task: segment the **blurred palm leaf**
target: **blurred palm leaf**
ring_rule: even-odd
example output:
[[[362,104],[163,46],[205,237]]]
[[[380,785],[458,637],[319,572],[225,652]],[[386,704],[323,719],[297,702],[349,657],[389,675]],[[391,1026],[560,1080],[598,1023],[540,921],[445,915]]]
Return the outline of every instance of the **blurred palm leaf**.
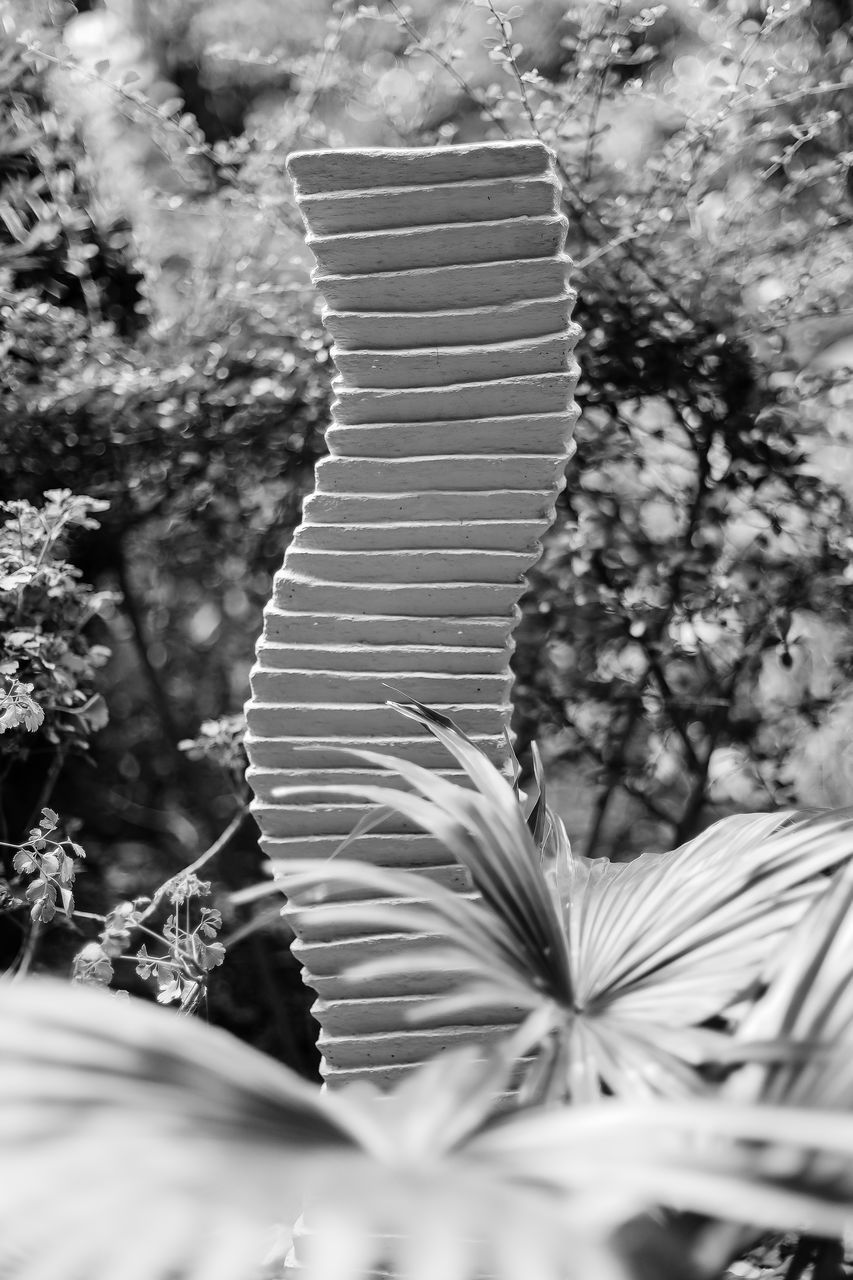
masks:
[[[0,983],[0,1274],[19,1280],[237,1280],[255,1275],[266,1232],[295,1215],[299,1196],[308,1201],[307,1277],[316,1280],[358,1280],[379,1261],[389,1262],[412,1280],[472,1280],[486,1268],[500,1280],[563,1280],[584,1274],[625,1275],[615,1251],[619,1226],[657,1204],[749,1222],[754,1227],[840,1232],[853,1171],[853,1119],[847,1115],[705,1102],[597,1105],[485,1119],[496,1093],[503,1087],[514,1050],[480,1061],[470,1049],[443,1055],[413,1073],[395,1094],[384,1099],[364,1085],[329,1096],[221,1032],[146,1004],[48,981]],[[833,1184],[816,1186],[777,1168],[780,1147],[835,1156],[838,1170]]]
[[[787,1045],[794,1051],[763,1063],[753,1062],[745,1065],[722,1084],[721,1096],[733,1100],[815,1108],[849,1113],[853,1107],[853,864],[848,864],[829,884],[771,958],[761,979],[767,984],[760,997],[746,1007],[735,1031],[735,1041],[754,1044],[760,1041]],[[711,1223],[698,1228],[693,1248],[706,1266],[718,1270],[754,1243],[749,1232],[738,1225]],[[789,1174],[829,1188],[844,1179],[845,1169],[838,1157],[824,1151],[787,1158]]]
[[[749,1065],[725,1084],[727,1097],[820,1107],[853,1108],[853,864],[849,864],[833,878],[773,956],[763,976],[767,986],[760,998],[746,1009],[735,1031],[736,1039],[749,1042],[761,1039],[801,1045],[809,1050],[787,1060]]]
[[[373,752],[352,753],[371,765],[397,774],[409,789],[355,785],[328,789],[335,795],[367,799],[404,815],[441,840],[469,873],[479,900],[459,896],[413,873],[337,859],[321,863],[296,859],[279,884],[297,904],[323,899],[332,888],[356,887],[374,892],[378,899],[325,905],[330,926],[441,935],[444,944],[379,958],[352,970],[352,979],[412,969],[464,968],[470,977],[464,987],[431,1006],[430,1015],[464,1017],[485,999],[516,1004],[520,1013],[550,1008],[548,1077],[550,1093],[583,1101],[601,1093],[680,1095],[702,1087],[701,1066],[730,1057],[733,1045],[725,1030],[708,1028],[751,992],[770,954],[825,885],[825,873],[848,860],[853,849],[851,816],[807,818],[793,812],[729,817],[671,853],[643,855],[627,865],[573,855],[562,822],[548,811],[542,787],[527,823],[513,788],[452,722],[416,702],[397,708],[431,731],[453,753],[474,784],[464,789],[407,761]],[[278,797],[297,797],[298,788],[281,788]]]

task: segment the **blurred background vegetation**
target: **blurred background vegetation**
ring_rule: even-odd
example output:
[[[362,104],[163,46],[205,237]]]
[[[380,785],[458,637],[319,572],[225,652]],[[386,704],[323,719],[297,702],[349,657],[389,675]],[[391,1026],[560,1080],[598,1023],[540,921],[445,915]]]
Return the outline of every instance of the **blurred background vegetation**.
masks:
[[[329,354],[284,164],[291,149],[332,145],[410,145],[540,135],[558,154],[582,328],[579,446],[517,630],[515,727],[522,757],[536,738],[545,756],[554,801],[580,851],[620,858],[681,842],[723,813],[780,806],[844,806],[853,795],[853,389],[853,15],[849,0],[678,0],[645,8],[638,0],[525,0],[508,10],[486,0],[244,0],[238,8],[213,0],[0,0],[0,486],[12,565],[24,522],[32,565],[55,561],[57,577],[26,597],[12,567],[0,584],[5,645],[0,655],[0,768],[8,852],[50,803],[87,854],[77,902],[95,913],[152,890],[233,826],[210,872],[216,893],[259,879],[261,866],[241,776],[240,717],[263,606],[321,452],[329,402]],[[313,1068],[311,1023],[282,931],[234,943],[234,962],[211,988],[212,1017],[305,1071]],[[41,944],[41,964],[61,968],[85,940],[73,928],[55,929]],[[0,964],[21,945],[14,911],[0,914]],[[26,684],[44,722],[25,722]],[[96,502],[69,512],[65,491]]]

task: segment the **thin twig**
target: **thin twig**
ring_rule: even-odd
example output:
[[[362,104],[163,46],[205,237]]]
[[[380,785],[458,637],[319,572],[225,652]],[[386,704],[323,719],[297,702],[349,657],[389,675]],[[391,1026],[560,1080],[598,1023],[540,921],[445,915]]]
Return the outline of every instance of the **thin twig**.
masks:
[[[648,645],[644,644],[642,636],[640,642],[649,664],[649,669],[660,689],[664,700],[664,705],[681,740],[686,754],[692,767],[697,770],[701,768],[700,762],[689,736],[687,720],[682,716],[682,711],[668,681],[659,657]]]
[[[492,0],[487,0],[488,8],[494,19],[495,24],[500,34],[506,64],[510,69],[518,87],[521,103],[530,126],[533,137],[543,141],[529,98],[527,87],[517,62],[507,18],[496,9]]]
[[[236,813],[227,827],[213,843],[191,863],[164,882],[156,891],[149,905],[138,918],[139,923],[144,922],[157,910],[170,889],[176,881],[196,873],[223,850],[240,829],[250,810],[247,805]]]
[[[625,790],[623,773],[628,747],[642,713],[642,692],[648,682],[648,667],[632,687],[632,699],[618,732],[618,737],[601,755],[601,759],[606,772],[603,788],[599,791],[593,810],[593,815],[585,836],[584,853],[588,858],[593,856],[612,797],[621,785]]]
[[[137,656],[147,682],[166,739],[171,750],[178,756],[177,742],[181,736],[173,718],[170,704],[161,684],[148,652],[148,642],[142,618],[130,581],[123,548],[119,542],[115,556],[115,568],[121,596],[121,605],[129,620]]]
[[[421,51],[429,57],[449,75],[470,101],[488,117],[501,131],[507,139],[511,137],[511,132],[503,119],[479,93],[470,85],[453,64],[411,21],[398,5],[396,0],[385,0],[395,14],[401,26],[416,43]]]
[[[37,58],[41,58],[70,75],[77,75],[89,82],[108,89],[124,103],[163,127],[183,143],[185,156],[202,158],[209,163],[219,179],[225,179],[233,190],[268,214],[270,206],[261,202],[252,188],[233,165],[225,164],[215,148],[208,143],[199,132],[182,123],[184,116],[191,114],[186,112],[164,115],[138,91],[129,90],[123,85],[81,65],[72,58],[50,53],[39,44],[17,36],[16,43]],[[273,213],[290,229],[302,234],[296,210],[286,212],[282,205],[276,203]],[[153,142],[171,163],[174,157],[152,137]]]
[[[41,925],[40,921],[34,921],[26,935],[21,949],[10,970],[10,975],[15,979],[24,978],[30,970],[34,959],[41,933]]]
[[[173,116],[164,115],[151,103],[140,94],[129,90],[119,83],[84,67],[71,58],[63,57],[50,53],[39,44],[18,36],[14,42],[35,57],[43,59],[62,70],[79,76],[89,82],[108,87],[114,94],[158,123],[178,134],[192,151],[208,160],[219,173],[223,171],[222,163],[212,147]]]
[[[53,755],[52,760],[36,801],[25,825],[25,830],[29,831],[37,822],[42,811],[49,803],[67,755],[67,749],[65,745],[59,745]]]
[[[582,168],[583,178],[588,183],[591,178],[596,134],[601,104],[607,77],[610,67],[606,62],[597,66],[597,74],[595,78],[588,124],[587,138]],[[618,19],[621,6],[620,0],[611,0],[612,15],[614,22]],[[601,31],[604,29],[604,17],[602,17]]]

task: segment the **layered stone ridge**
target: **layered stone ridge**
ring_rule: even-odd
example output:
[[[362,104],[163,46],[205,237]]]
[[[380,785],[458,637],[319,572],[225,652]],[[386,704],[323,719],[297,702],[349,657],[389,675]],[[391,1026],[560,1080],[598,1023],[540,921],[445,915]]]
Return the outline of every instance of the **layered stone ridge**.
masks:
[[[287,163],[317,265],[312,278],[323,298],[336,368],[328,457],[317,466],[315,485],[275,583],[253,669],[247,743],[255,813],[273,870],[285,868],[289,856],[327,858],[370,806],[330,800],[323,786],[389,780],[345,754],[349,748],[394,753],[463,781],[442,747],[385,705],[394,694],[410,695],[453,717],[499,767],[506,767],[512,638],[525,574],[539,557],[571,448],[577,368],[571,356],[579,332],[570,320],[574,296],[567,284],[566,229],[550,152],[536,141],[406,150],[380,149],[297,153]],[[323,906],[289,910],[306,981],[316,992],[324,1075],[330,1085],[364,1077],[387,1082],[445,1046],[493,1035],[516,1018],[512,1008],[484,1007],[477,1025],[411,1024],[406,1016],[458,981],[459,974],[409,972],[354,988],[341,977],[349,963],[389,950],[404,955],[413,941],[401,935],[343,937],[325,923]],[[351,845],[351,854],[374,863],[405,867],[464,892],[467,878],[437,840],[393,817]],[[318,790],[285,804],[272,793],[289,783]]]

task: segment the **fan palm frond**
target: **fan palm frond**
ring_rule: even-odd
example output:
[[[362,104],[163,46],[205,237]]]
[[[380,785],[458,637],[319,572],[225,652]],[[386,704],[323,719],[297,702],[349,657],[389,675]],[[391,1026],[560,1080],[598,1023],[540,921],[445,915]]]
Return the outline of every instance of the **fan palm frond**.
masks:
[[[809,1107],[823,1113],[822,1120],[853,1109],[853,864],[849,864],[832,879],[770,959],[761,977],[765,987],[758,999],[746,1005],[734,1033],[734,1043],[754,1046],[762,1042],[778,1048],[764,1062],[748,1061],[721,1085],[720,1095],[728,1100],[769,1103],[779,1107]],[[753,1242],[749,1231],[737,1223],[703,1223],[693,1243],[697,1255],[710,1269],[721,1270],[729,1260],[742,1254]],[[824,1149],[785,1156],[789,1177],[827,1188],[845,1186],[848,1197],[853,1194],[844,1160]]]
[[[0,1274],[18,1279],[162,1280],[173,1273],[210,1280],[240,1280],[253,1274],[272,1226],[298,1214],[301,1192],[314,1164],[333,1153],[350,1160],[359,1152],[358,1137],[320,1101],[316,1090],[225,1034],[188,1019],[163,1017],[148,1005],[66,985],[34,980],[0,983]],[[279,1159],[282,1143],[290,1148],[293,1166]]]
[[[334,787],[329,793],[370,800],[403,814],[437,837],[469,872],[478,900],[458,896],[416,874],[335,859],[323,863],[296,861],[278,884],[297,902],[320,899],[334,887],[358,886],[377,895],[357,903],[329,903],[329,920],[342,926],[440,935],[444,944],[378,958],[352,972],[353,979],[410,968],[462,968],[471,976],[465,987],[431,1006],[430,1016],[463,1015],[484,999],[514,1003],[520,1015],[546,1005],[554,1009],[558,1043],[551,1047],[551,1090],[583,1101],[605,1090],[618,1094],[677,1095],[703,1088],[702,1065],[729,1057],[731,1037],[705,1024],[725,1016],[753,988],[770,954],[824,887],[826,872],[845,863],[853,852],[852,816],[805,818],[795,812],[738,816],[721,820],[697,838],[667,854],[646,854],[625,865],[573,855],[563,823],[546,809],[541,783],[531,816],[539,847],[511,786],[451,721],[413,701],[398,709],[436,735],[468,773],[474,788],[459,786],[406,761],[378,753],[357,752],[358,758],[401,778],[407,787]],[[300,790],[285,787],[276,794],[295,798]]]
[[[30,978],[0,985],[0,1274],[32,1280],[250,1280],[269,1229],[293,1219],[304,1196],[309,1226],[305,1242],[306,1280],[359,1280],[381,1261],[417,1280],[472,1280],[486,1269],[500,1280],[568,1280],[588,1274],[627,1275],[616,1249],[621,1225],[658,1205],[729,1217],[759,1228],[792,1227],[837,1234],[847,1213],[838,1190],[850,1188],[853,1171],[853,1120],[848,1114],[703,1102],[626,1105],[616,1101],[488,1119],[494,1096],[504,1085],[512,1052],[479,1058],[469,1049],[446,1054],[416,1071],[387,1099],[364,1086],[329,1095],[221,1032],[146,1003]],[[789,1150],[833,1157],[839,1172],[830,1187],[790,1177],[774,1152]]]
[[[759,999],[747,1007],[734,1035],[740,1043],[777,1042],[801,1047],[801,1052],[780,1060],[747,1066],[726,1082],[725,1091],[729,1097],[775,1103],[853,1109],[853,863],[837,873],[773,956],[763,975],[767,987]]]

